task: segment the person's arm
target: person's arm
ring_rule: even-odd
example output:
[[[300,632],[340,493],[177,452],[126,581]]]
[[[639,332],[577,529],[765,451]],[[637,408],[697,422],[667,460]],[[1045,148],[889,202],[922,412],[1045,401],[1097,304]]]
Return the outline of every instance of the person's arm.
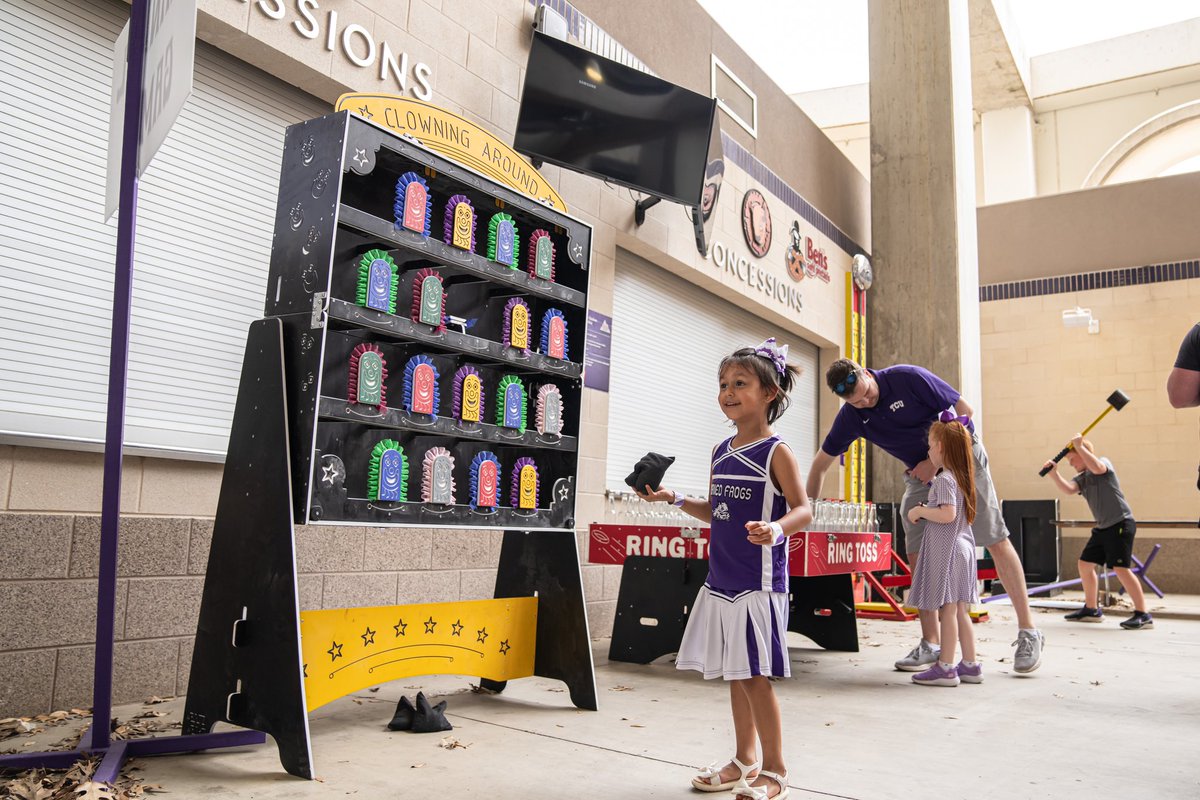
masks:
[[[807,528],[812,519],[812,512],[808,496],[801,481],[800,470],[793,453],[787,445],[781,445],[776,447],[771,459],[770,470],[771,477],[788,502],[789,510],[784,516],[774,521],[778,529],[768,520],[751,521],[746,523],[749,541],[754,544],[769,546],[777,544],[776,538],[780,531],[784,538]]]
[[[1091,474],[1101,475],[1108,472],[1108,467],[1084,444],[1082,434],[1077,434],[1072,440],[1073,449],[1078,453],[1083,461],[1086,468]]]
[[[1042,466],[1049,469],[1048,474],[1061,491],[1069,495],[1078,494],[1080,490],[1078,484],[1074,481],[1069,481],[1063,478],[1057,471],[1057,465],[1053,460],[1049,460]]]
[[[708,499],[689,496],[678,495],[674,490],[663,487],[656,491],[647,485],[644,490],[636,493],[644,500],[648,502],[661,502],[674,503],[678,497],[684,497],[683,505],[679,507],[687,514],[703,522],[711,524],[711,505]]]
[[[924,483],[929,483],[936,473],[936,469],[929,459],[924,459],[908,471],[916,479]],[[968,402],[960,396],[954,405],[957,415],[971,417],[974,413],[972,408]]]
[[[819,448],[812,462],[805,487],[807,497],[821,498],[821,489],[827,472],[837,461],[837,457],[828,454]]]
[[[1172,407],[1179,409],[1200,406],[1200,372],[1175,366],[1169,375],[1167,383],[1167,391],[1168,399]]]
[[[1196,324],[1190,330],[1181,343],[1173,369],[1169,375],[1167,385],[1168,400],[1174,408],[1184,408],[1200,406],[1200,324]]]
[[[936,473],[936,468],[930,460],[926,458],[907,471],[910,475],[923,483],[929,483],[933,478]]]
[[[928,519],[928,521],[944,524],[954,522],[955,508],[959,501],[955,496],[955,490],[947,482],[947,478],[935,482],[929,493],[929,501],[913,507],[908,512],[908,521],[915,524],[920,519]]]
[[[949,504],[940,504],[936,506],[922,504],[911,508],[908,517],[910,523],[915,523],[922,518],[935,523],[944,524],[952,522],[956,515],[955,505]]]

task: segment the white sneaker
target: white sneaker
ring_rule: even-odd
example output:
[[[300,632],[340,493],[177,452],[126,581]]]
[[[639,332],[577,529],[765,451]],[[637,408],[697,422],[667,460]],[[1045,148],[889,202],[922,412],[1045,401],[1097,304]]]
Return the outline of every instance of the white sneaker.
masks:
[[[895,662],[895,669],[900,671],[913,672],[919,672],[937,662],[940,655],[940,646],[933,645],[922,639],[918,645],[905,657]]]
[[[1014,671],[1019,674],[1026,674],[1031,673],[1040,667],[1045,640],[1042,631],[1038,630],[1031,633],[1023,630],[1018,633],[1018,638],[1013,644],[1017,647],[1014,659]]]

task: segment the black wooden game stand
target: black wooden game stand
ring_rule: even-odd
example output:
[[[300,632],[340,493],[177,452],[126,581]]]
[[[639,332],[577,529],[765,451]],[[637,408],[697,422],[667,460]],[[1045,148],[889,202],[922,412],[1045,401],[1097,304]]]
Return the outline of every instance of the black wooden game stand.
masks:
[[[610,660],[645,664],[678,651],[693,603],[708,574],[708,559],[686,559],[652,556],[629,556],[624,559],[609,655]],[[836,574],[826,576],[790,577],[788,630],[806,636],[825,649],[856,653],[859,648],[851,574]]]
[[[211,546],[185,709],[185,733],[207,733],[220,721],[272,734],[288,773],[314,777],[304,685],[311,676],[303,653],[295,564],[294,523],[504,529],[495,598],[537,597],[534,674],[565,681],[575,706],[595,710],[597,700],[574,525],[590,227],[345,111],[293,126],[287,131],[265,312],[250,328]],[[562,395],[562,429],[556,436],[533,428],[532,392],[525,431],[495,424],[493,389],[500,375],[516,375],[528,386],[553,384]],[[363,252],[384,249],[399,266],[399,301],[394,315],[355,303],[354,278]],[[388,357],[387,408],[381,409],[346,399],[346,360],[354,345],[377,345]],[[404,501],[370,499],[367,475],[372,447],[385,439],[399,442],[410,455],[408,495]],[[404,363],[415,354],[426,356],[440,369],[441,404],[437,416],[408,412],[401,403]],[[406,305],[407,275],[434,268],[445,282],[447,327],[412,322]],[[427,182],[432,205],[430,235],[400,228],[392,218],[397,178],[416,172]],[[467,424],[450,416],[448,378],[466,364],[483,374],[487,401],[483,420]],[[421,501],[421,454],[436,444],[455,455],[456,503]],[[502,470],[503,501],[490,509],[467,503],[471,459],[485,451],[497,454]],[[478,244],[471,250],[449,246],[442,239],[442,205],[449,196],[467,196],[476,211]],[[487,218],[502,208],[522,233],[516,269],[487,258]],[[499,313],[513,296],[529,304],[533,340],[528,352],[501,342]],[[540,478],[536,508],[512,507],[508,467],[524,456],[535,460]],[[548,231],[558,257],[553,281],[534,276],[526,270],[525,235],[536,229]],[[538,352],[538,323],[549,308],[559,309],[571,333],[564,359]],[[500,692],[506,684],[481,675],[484,686]]]

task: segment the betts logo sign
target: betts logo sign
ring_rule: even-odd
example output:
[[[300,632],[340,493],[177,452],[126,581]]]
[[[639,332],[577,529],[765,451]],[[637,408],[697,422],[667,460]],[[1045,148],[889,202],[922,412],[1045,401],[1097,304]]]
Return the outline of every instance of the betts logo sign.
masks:
[[[801,281],[805,276],[817,278],[825,283],[830,283],[828,259],[824,250],[816,246],[812,238],[802,236],[798,221],[793,221],[789,234],[790,243],[785,253],[785,261],[788,273],[794,281]]]
[[[805,270],[802,239],[799,227],[798,221],[794,221],[789,232],[790,243],[785,253],[785,261],[789,277],[798,282],[805,278]]]
[[[805,237],[805,251],[806,271],[810,278],[814,276],[826,283],[830,282],[828,259],[824,250],[817,247],[811,237]]]

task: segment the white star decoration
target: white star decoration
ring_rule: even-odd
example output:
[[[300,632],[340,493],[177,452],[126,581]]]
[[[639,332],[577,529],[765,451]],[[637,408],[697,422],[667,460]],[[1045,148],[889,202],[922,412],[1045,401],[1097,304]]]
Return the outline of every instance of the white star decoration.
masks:
[[[325,465],[323,468],[322,482],[332,485],[337,471],[335,466],[331,465]]]
[[[357,148],[353,160],[361,167],[365,166],[369,159],[367,157],[364,149]]]

